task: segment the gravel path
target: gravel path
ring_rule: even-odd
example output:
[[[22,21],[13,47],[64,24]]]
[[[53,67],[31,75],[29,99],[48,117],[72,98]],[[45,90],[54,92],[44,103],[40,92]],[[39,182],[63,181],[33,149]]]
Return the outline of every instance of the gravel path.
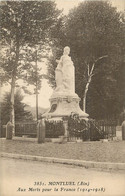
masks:
[[[103,143],[98,141],[94,142],[71,143],[59,144],[55,143],[47,142],[43,144],[38,144],[37,142],[31,141],[24,141],[0,139],[0,146],[1,152],[23,154],[40,156],[49,157],[63,158],[70,159],[76,159],[89,161],[106,162],[119,162],[124,163],[125,161],[125,141],[112,141]]]

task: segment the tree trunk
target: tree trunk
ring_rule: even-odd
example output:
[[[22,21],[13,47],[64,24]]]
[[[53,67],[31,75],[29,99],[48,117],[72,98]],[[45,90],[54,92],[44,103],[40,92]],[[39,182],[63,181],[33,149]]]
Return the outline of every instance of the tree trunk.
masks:
[[[37,58],[37,49],[36,52],[36,119],[38,124],[38,71],[37,73],[38,69]]]
[[[83,111],[86,112],[86,100],[87,94],[86,90],[85,90],[83,98]]]
[[[86,102],[87,94],[90,82],[91,82],[92,78],[92,76],[95,74],[93,74],[95,67],[96,62],[97,62],[102,59],[107,57],[109,56],[105,55],[103,56],[102,56],[95,60],[92,65],[91,69],[90,70],[90,65],[88,64],[86,64],[88,68],[88,74],[87,72],[88,79],[85,89],[83,97],[83,111],[86,112]]]
[[[14,101],[15,87],[17,72],[18,63],[19,57],[19,41],[17,38],[16,43],[16,50],[15,55],[14,59],[15,57],[14,67],[12,73],[11,89],[11,97],[10,101],[11,103],[11,107],[10,120],[13,125],[13,128],[12,135],[15,136],[15,116],[14,105]]]
[[[36,114],[37,124],[38,122],[38,90],[36,90]]]
[[[91,82],[91,76],[90,76],[86,85],[83,97],[83,111],[86,112],[86,102],[87,94],[90,82]]]
[[[14,99],[15,85],[15,76],[12,76],[11,89],[11,100],[10,98],[11,106],[10,119],[10,121],[13,125],[13,129],[12,134],[15,135],[15,117],[14,104]]]

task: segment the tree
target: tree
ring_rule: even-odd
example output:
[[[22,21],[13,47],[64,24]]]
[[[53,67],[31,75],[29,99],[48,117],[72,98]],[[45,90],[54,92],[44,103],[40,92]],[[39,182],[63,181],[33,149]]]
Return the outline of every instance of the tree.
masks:
[[[22,102],[24,97],[23,96],[20,91],[21,90],[17,90],[15,94],[15,102],[14,106],[15,114],[15,120],[18,121],[32,120],[33,119],[32,115],[30,111],[25,110],[25,108],[27,105]],[[9,120],[10,120],[11,104],[10,99],[11,95],[10,93],[6,93],[3,98],[3,101],[1,103],[1,123],[2,125],[6,125]]]
[[[24,74],[24,67],[22,67],[26,64],[24,63],[25,59],[22,59],[22,50],[23,52],[27,49],[28,45],[33,46],[40,43],[39,42],[45,43],[48,39],[49,31],[50,31],[52,26],[56,23],[59,12],[56,8],[55,2],[49,1],[16,1],[14,2],[8,1],[1,3],[1,9],[0,7],[1,15],[1,33],[2,53],[2,57],[1,64],[5,72],[6,73],[4,78],[7,82],[9,81],[11,85],[11,108],[12,108],[11,112],[10,119],[14,126],[14,121],[15,117],[14,112],[14,94],[17,80],[24,77],[23,72]]]
[[[27,83],[27,85],[32,85],[34,88],[34,92],[32,93],[36,94],[36,118],[38,122],[38,97],[39,91],[41,87],[42,83],[42,79],[44,75],[42,72],[42,63],[46,63],[44,61],[47,55],[47,50],[48,52],[47,46],[43,45],[38,45],[35,47],[28,47],[26,53],[25,51],[26,56],[25,57],[25,61],[24,70],[28,70],[27,71],[26,75],[25,80]],[[26,90],[26,86],[22,89]]]
[[[34,94],[36,94],[36,118],[38,123],[38,92],[41,87],[41,85],[42,73],[41,75],[39,71],[42,70],[38,68],[38,61],[41,60],[37,58],[39,58],[39,54],[37,48],[34,53],[33,51],[32,57],[33,57],[32,61],[35,62],[35,66],[36,67],[32,66],[32,70],[28,71],[29,72],[29,76],[27,77],[27,81],[29,81],[29,85],[30,84],[34,85],[35,89],[34,87]]]
[[[121,107],[118,102],[118,94],[120,93],[122,100],[123,97],[117,88],[118,80],[116,76],[117,71],[119,70],[124,61],[124,49],[123,42],[125,33],[125,27],[123,23],[123,16],[113,7],[107,2],[101,1],[85,1],[87,2],[80,3],[79,6],[71,10],[68,16],[63,21],[58,28],[63,36],[53,39],[54,44],[53,53],[54,56],[51,60],[51,68],[49,68],[49,81],[52,82],[54,70],[56,65],[55,60],[60,55],[60,51],[64,46],[68,45],[71,49],[71,56],[73,60],[75,66],[76,74],[76,91],[82,99],[83,103],[83,109],[87,108],[87,112],[93,117],[101,118],[108,117],[107,114],[111,117],[119,111]],[[106,104],[112,101],[113,105],[112,109]],[[116,102],[118,103],[116,108]],[[87,98],[87,104],[86,101],[86,96]],[[97,108],[99,109],[97,112]]]

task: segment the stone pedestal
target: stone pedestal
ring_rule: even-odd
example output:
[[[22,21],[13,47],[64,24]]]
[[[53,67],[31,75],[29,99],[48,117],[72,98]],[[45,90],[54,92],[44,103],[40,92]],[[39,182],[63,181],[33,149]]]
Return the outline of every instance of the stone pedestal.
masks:
[[[57,60],[58,64],[56,70],[55,69],[56,88],[53,93],[50,99],[51,106],[49,111],[42,116],[45,118],[54,118],[61,117],[59,118],[67,117],[71,115],[71,113],[76,113],[78,114],[80,118],[82,118],[86,119],[88,116],[88,114],[87,114],[80,109],[79,104],[80,99],[76,93],[75,92],[75,68],[72,61],[70,55],[69,57],[70,49],[67,45],[64,49],[63,55],[61,56],[60,60]]]
[[[80,109],[79,103],[80,99],[76,93],[75,95],[75,93],[71,95],[70,93],[69,95],[64,93],[61,94],[57,93],[56,93],[52,95],[50,99],[51,106],[49,111],[44,114],[43,115],[44,118],[53,118],[62,117],[60,118],[65,117],[67,117],[71,115],[71,113],[76,113],[78,114],[80,118],[87,119],[88,115],[89,114],[87,114]]]

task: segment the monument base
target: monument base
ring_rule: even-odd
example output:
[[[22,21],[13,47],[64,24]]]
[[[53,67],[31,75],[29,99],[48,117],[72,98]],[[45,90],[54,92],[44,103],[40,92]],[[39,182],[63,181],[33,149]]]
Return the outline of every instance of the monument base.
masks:
[[[58,118],[67,117],[71,115],[71,113],[76,113],[78,114],[80,118],[84,119],[88,119],[87,118],[89,115],[81,110],[79,104],[80,99],[77,94],[73,93],[73,94],[68,93],[70,94],[68,95],[64,93],[60,94],[62,93],[56,93],[52,95],[50,99],[51,106],[49,111],[42,115],[42,117],[54,120],[54,118]]]

